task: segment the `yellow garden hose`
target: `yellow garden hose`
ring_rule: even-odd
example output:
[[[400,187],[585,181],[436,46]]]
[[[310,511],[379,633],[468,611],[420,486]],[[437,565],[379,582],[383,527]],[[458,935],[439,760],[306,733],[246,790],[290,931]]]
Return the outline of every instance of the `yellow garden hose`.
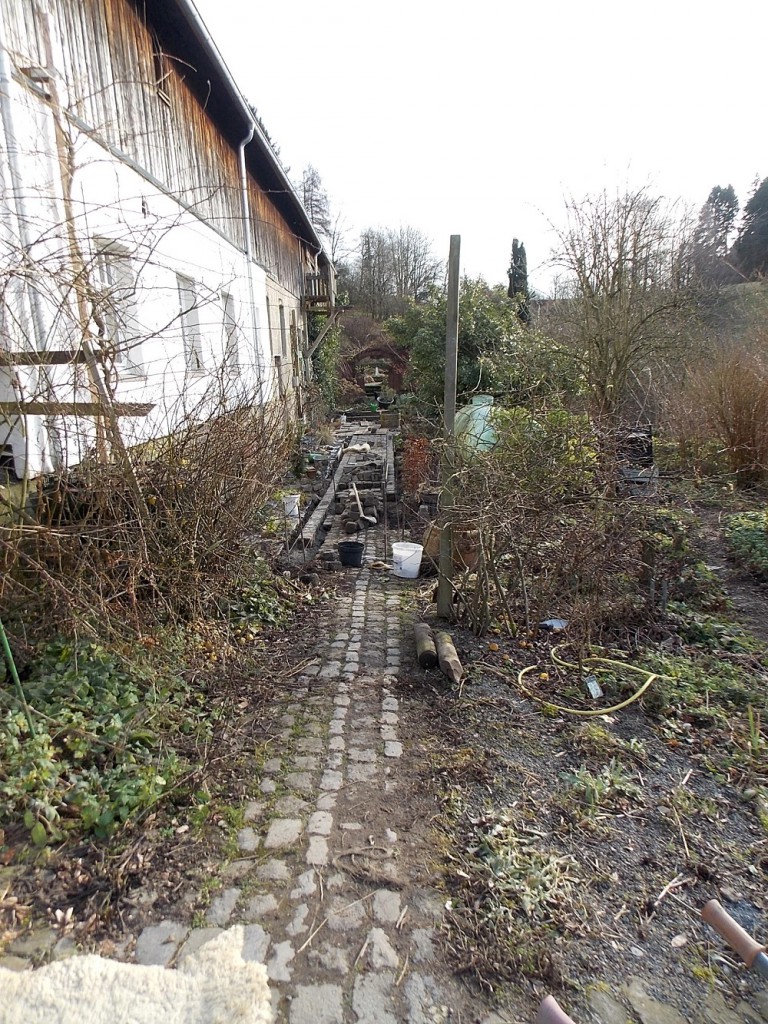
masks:
[[[555,710],[582,717],[595,717],[613,713],[624,709],[642,696],[655,680],[662,677],[660,673],[649,672],[647,669],[612,659],[595,656],[590,656],[582,660],[582,666],[589,664],[595,672],[610,671],[609,665],[623,670],[637,672],[647,676],[646,680],[632,696],[618,704],[604,709],[583,710],[571,708],[555,704],[532,693],[523,684],[524,677],[529,673],[537,670],[539,665],[531,665],[521,670],[517,675],[518,686],[527,697]],[[565,668],[579,670],[579,665],[565,661],[557,656],[557,652],[563,645],[552,648],[551,656],[554,663]]]

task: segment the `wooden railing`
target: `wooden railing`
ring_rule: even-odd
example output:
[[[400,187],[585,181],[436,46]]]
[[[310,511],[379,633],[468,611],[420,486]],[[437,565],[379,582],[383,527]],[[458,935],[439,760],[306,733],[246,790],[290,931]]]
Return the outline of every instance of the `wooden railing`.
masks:
[[[335,295],[332,280],[333,274],[329,271],[324,272],[310,273],[305,274],[305,283],[303,300],[306,308],[332,308],[335,302]]]

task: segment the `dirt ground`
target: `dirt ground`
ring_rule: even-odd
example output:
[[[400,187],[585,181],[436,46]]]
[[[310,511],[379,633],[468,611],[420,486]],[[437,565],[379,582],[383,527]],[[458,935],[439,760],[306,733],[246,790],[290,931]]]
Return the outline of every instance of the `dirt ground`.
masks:
[[[439,891],[444,910],[440,936],[445,971],[465,982],[464,1021],[483,1018],[483,1006],[499,1006],[503,1020],[531,1021],[540,998],[550,991],[584,1017],[593,991],[617,991],[630,975],[643,977],[656,999],[690,1017],[716,987],[729,1005],[757,1000],[762,985],[698,918],[703,903],[716,896],[753,934],[764,935],[768,896],[768,814],[761,795],[765,739],[759,719],[750,736],[744,713],[738,719],[657,708],[650,699],[600,717],[582,718],[551,710],[529,694],[554,703],[572,704],[569,673],[552,664],[551,650],[568,641],[568,632],[521,641],[497,634],[481,639],[459,628],[452,630],[467,674],[460,687],[451,687],[437,671],[421,671],[411,651],[398,675],[402,737],[409,754],[397,800],[388,796],[358,809],[360,820],[373,835],[390,828],[407,839],[397,876],[410,898],[427,889]],[[168,915],[194,922],[210,901],[209,882],[233,856],[232,836],[240,823],[232,810],[247,798],[260,763],[281,751],[276,719],[292,698],[291,686],[324,626],[342,577],[290,626],[265,635],[250,675],[210,680],[210,702],[221,711],[216,735],[193,781],[212,795],[204,816],[190,825],[188,794],[159,808],[107,848],[95,843],[51,855],[45,863],[0,869],[0,909],[5,937],[21,934],[33,921],[108,955],[130,956],[125,940],[148,922]],[[733,601],[733,614],[762,642],[757,651],[731,655],[764,688],[768,614],[764,589],[730,566],[715,513],[700,508],[700,548]],[[659,649],[680,651],[682,642],[658,632]],[[535,664],[523,692],[516,673]],[[374,881],[368,869],[350,883]]]

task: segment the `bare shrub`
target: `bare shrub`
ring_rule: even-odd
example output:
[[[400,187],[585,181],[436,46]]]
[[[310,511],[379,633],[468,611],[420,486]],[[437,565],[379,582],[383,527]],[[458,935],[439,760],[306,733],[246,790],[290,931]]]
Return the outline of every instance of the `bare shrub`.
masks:
[[[721,443],[730,470],[735,476],[737,486],[750,487],[764,480],[768,471],[768,361],[764,353],[768,337],[761,337],[758,344],[725,349],[715,354],[711,363],[697,372],[692,381],[691,392],[702,413],[706,428]]]
[[[633,599],[626,586],[627,577],[636,576],[639,562],[638,503],[615,499],[613,480],[608,477],[602,453],[607,447],[586,417],[543,407],[534,413],[520,408],[496,411],[494,421],[500,440],[491,452],[458,451],[454,484],[455,502],[450,520],[458,527],[474,526],[480,533],[480,555],[476,569],[455,581],[459,602],[459,613],[479,635],[496,622],[515,635],[521,623],[534,634],[541,619],[561,615],[575,620],[571,636],[589,638],[608,622],[633,614]]]
[[[132,448],[129,465],[119,458],[105,463],[93,457],[54,478],[39,481],[35,497],[17,512],[15,521],[0,525],[0,556],[3,572],[0,601],[3,616],[14,607],[25,606],[26,631],[35,632],[35,613],[47,633],[58,628],[68,632],[138,629],[153,621],[172,622],[214,612],[251,573],[254,559],[252,533],[283,475],[294,443],[294,430],[280,405],[261,406],[253,395],[226,393],[216,381],[169,436]]]

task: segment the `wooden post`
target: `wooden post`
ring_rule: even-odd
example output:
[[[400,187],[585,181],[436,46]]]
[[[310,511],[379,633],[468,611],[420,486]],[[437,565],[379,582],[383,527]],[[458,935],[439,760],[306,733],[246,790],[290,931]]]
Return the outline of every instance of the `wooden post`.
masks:
[[[444,451],[441,463],[441,475],[440,520],[441,526],[437,612],[440,617],[450,621],[453,617],[453,561],[452,557],[453,535],[451,516],[453,506],[454,434],[456,403],[458,341],[460,242],[460,235],[452,235],[450,241],[448,276],[446,331],[446,354],[444,400]]]

